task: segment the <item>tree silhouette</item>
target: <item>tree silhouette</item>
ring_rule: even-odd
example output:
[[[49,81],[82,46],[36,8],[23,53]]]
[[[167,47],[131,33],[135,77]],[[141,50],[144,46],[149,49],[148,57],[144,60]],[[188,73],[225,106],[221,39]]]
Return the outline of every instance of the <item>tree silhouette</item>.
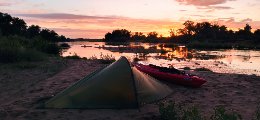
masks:
[[[170,38],[172,38],[176,36],[174,29],[171,29],[169,30]]]
[[[41,30],[40,26],[36,25],[32,25],[27,28],[27,25],[25,21],[19,18],[10,16],[9,14],[3,13],[0,12],[0,35],[3,36],[9,36],[14,35],[23,36],[28,38],[32,38],[40,35],[43,39],[55,42],[62,40],[64,40],[67,38],[64,36],[59,36],[56,32],[52,30],[46,29]]]
[[[27,36],[28,38],[32,38],[37,36],[40,35],[41,30],[40,26],[36,25],[32,25],[28,27],[27,32]]]
[[[131,38],[135,41],[141,41],[145,39],[147,37],[141,32],[135,32],[134,35],[131,36]]]
[[[40,36],[45,39],[49,41],[58,41],[59,39],[58,40],[58,35],[55,31],[47,29],[43,29],[40,33]]]
[[[194,34],[195,26],[194,28],[194,23],[195,22],[191,21],[187,20],[189,21],[185,21],[183,25],[185,26],[184,29],[185,33],[190,36],[192,36]]]
[[[147,34],[147,37],[140,32],[135,32],[131,37],[134,41],[149,42],[170,42],[186,44],[192,43],[194,41],[198,41],[194,43],[198,43],[203,42],[210,44],[213,43],[224,44],[228,43],[229,49],[230,47],[230,43],[242,43],[247,40],[251,40],[252,42],[247,41],[249,45],[253,42],[258,43],[260,43],[260,29],[256,30],[253,34],[251,31],[252,31],[252,27],[248,24],[245,25],[244,29],[239,29],[239,31],[235,32],[232,30],[228,30],[227,26],[223,25],[213,24],[209,22],[201,22],[195,23],[192,21],[186,21],[183,23],[184,27],[185,28],[178,29],[177,32],[178,33],[176,36],[174,29],[169,29],[170,37],[166,38],[161,36],[162,37],[158,37],[158,33],[156,32],[151,32]],[[122,33],[123,28],[122,30],[114,30],[111,34],[110,32],[105,35],[105,40],[114,42],[115,41],[124,41],[122,35],[123,31]],[[145,41],[141,40],[145,39]]]
[[[212,26],[214,25],[212,25],[208,22],[203,22],[201,23],[197,23],[195,27],[195,33],[198,38],[202,39],[206,40],[204,39],[212,38],[214,32],[213,31]]]
[[[158,36],[157,38],[158,34],[158,33],[154,31],[155,32],[150,32],[148,33],[146,38],[146,42],[158,42]]]
[[[242,40],[251,40],[253,37],[253,35],[251,31],[252,28],[251,27],[249,24],[245,24],[247,25],[243,28],[245,29],[238,29],[240,30],[236,32],[236,38]]]
[[[105,41],[111,41],[112,39],[112,34],[109,32],[105,34]]]
[[[59,36],[58,41],[65,42],[69,40],[63,35],[60,35],[62,36]]]
[[[260,29],[257,29],[254,33],[255,42],[258,43],[260,43]]]
[[[105,41],[108,42],[127,42],[129,41],[131,36],[131,32],[125,29],[120,29],[122,30],[113,30],[112,33],[107,33],[105,36]]]
[[[245,28],[244,26],[244,31],[250,33],[251,33],[251,29],[252,29],[250,25],[248,24],[246,24]]]
[[[8,35],[12,34],[11,24],[12,18],[9,14],[3,13],[0,12],[0,26],[1,34],[4,36],[10,36]]]
[[[11,34],[16,35],[14,34],[19,35],[24,35],[26,31],[27,27],[27,26],[24,20],[20,19],[15,17],[15,18],[12,19],[11,23],[11,27],[12,31]]]

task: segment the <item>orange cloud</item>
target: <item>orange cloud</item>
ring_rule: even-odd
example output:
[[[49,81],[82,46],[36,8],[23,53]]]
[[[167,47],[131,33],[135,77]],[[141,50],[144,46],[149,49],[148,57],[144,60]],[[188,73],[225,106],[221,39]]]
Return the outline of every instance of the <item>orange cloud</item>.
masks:
[[[190,5],[201,6],[206,6],[213,5],[222,4],[228,1],[235,1],[233,0],[175,0],[178,2],[182,4]]]
[[[67,37],[76,38],[80,37],[85,38],[103,38],[106,33],[111,31],[115,29],[126,29],[130,30],[134,32],[142,32],[146,34],[152,31],[156,31],[160,34],[167,36],[169,35],[169,29],[173,28],[177,30],[179,28],[182,26],[181,23],[168,20],[160,20],[140,19],[136,19],[124,17],[116,16],[94,16],[78,15],[70,14],[56,13],[54,14],[15,14],[15,16],[18,16],[24,18],[27,23],[31,24],[35,24],[46,27],[47,28],[52,28],[58,32],[60,34],[66,35]]]
[[[228,1],[236,1],[234,0],[175,0],[181,4],[188,5],[193,5],[197,7],[197,9],[204,9],[208,11],[206,12],[212,12],[216,10],[220,10],[233,9],[232,7],[226,6],[220,6],[217,4],[222,4],[227,2]]]
[[[164,20],[139,19],[130,18],[117,16],[87,16],[83,15],[65,14],[61,14],[55,13],[57,14],[15,14],[24,19],[27,23],[32,24],[36,24],[46,28],[53,29],[59,33],[71,38],[103,38],[106,33],[116,29],[127,29],[133,32],[143,32],[145,35],[149,32],[155,31],[164,36],[169,36],[169,30],[173,28],[174,30],[178,30],[179,28],[183,28],[183,22],[188,19],[184,19],[180,21]],[[225,25],[233,30],[237,30],[238,28],[242,28],[248,23],[254,28],[260,28],[260,21],[254,21],[249,18],[237,21],[233,17],[227,18],[220,18],[215,20],[205,19],[213,16],[207,16],[193,15],[204,19],[192,20],[196,22],[200,22],[207,21],[217,23],[221,25]]]

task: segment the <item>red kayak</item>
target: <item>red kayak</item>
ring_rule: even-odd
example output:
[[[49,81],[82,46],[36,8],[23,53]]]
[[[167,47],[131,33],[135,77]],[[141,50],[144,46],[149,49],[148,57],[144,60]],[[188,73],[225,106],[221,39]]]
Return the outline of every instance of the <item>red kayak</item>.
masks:
[[[133,65],[139,70],[149,75],[158,79],[158,80],[162,80],[186,86],[195,87],[199,87],[207,81],[197,76],[193,75],[185,74],[185,73],[178,70],[174,68],[158,67],[160,66],[150,65],[137,64],[139,63]]]

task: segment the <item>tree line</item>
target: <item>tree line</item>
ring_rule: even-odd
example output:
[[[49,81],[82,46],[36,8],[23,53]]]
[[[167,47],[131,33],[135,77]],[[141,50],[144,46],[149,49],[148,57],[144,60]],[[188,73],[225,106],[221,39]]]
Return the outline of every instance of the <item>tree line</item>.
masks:
[[[15,17],[13,17],[10,15],[9,14],[0,12],[0,36],[11,36],[15,35],[24,37],[29,38],[40,37],[48,41],[56,42],[61,41],[69,41],[67,40],[69,39],[62,35],[58,35],[54,30],[50,30],[46,28],[43,28],[43,30],[40,26],[36,25],[33,25],[27,26],[26,22],[22,19]]]
[[[170,36],[168,37],[163,37],[156,32],[149,32],[146,36],[144,33],[140,32],[136,32],[132,33],[131,31],[125,29],[121,29],[113,30],[112,33],[109,32],[105,34],[105,36],[104,40],[107,42],[125,42],[130,41],[149,42],[165,42],[184,43],[188,43],[192,41],[196,41],[221,42],[226,41],[224,42],[244,41],[248,41],[256,43],[260,43],[260,29],[255,30],[253,33],[252,28],[249,24],[246,24],[244,28],[237,31],[230,30],[224,25],[213,24],[209,22],[200,22],[196,23],[192,21],[185,21],[183,24],[184,26],[185,27],[177,30],[171,29],[169,31]]]
[[[4,13],[0,13],[0,63],[9,63],[20,62],[27,61],[25,62],[39,61],[46,60],[49,55],[54,56],[52,55],[59,56],[61,53],[64,45],[62,44],[60,45],[55,43],[61,41],[65,41],[69,40],[64,36],[62,35],[58,35],[55,31],[47,29],[43,29],[39,26],[37,25],[33,25],[27,26],[27,25],[24,20],[21,19],[16,17],[12,17],[11,15]]]

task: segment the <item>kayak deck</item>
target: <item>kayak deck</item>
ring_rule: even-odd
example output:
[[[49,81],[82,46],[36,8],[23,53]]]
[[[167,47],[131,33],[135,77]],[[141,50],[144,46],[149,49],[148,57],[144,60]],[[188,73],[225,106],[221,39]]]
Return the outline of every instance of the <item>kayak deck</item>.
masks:
[[[138,63],[133,65],[139,70],[151,76],[156,78],[156,79],[165,81],[169,82],[186,86],[195,87],[199,87],[207,81],[197,76],[186,74],[184,73],[186,72],[182,72],[174,68],[165,68],[153,65],[148,65],[138,64]]]

